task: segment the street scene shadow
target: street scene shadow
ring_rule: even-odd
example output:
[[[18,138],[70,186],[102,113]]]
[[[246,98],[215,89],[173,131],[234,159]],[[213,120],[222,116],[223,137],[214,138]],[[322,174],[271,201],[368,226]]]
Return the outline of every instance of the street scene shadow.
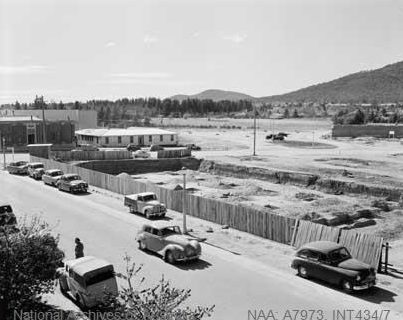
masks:
[[[311,281],[324,286],[330,289],[332,289],[363,300],[374,303],[379,304],[383,302],[395,302],[395,298],[397,294],[391,291],[375,286],[365,290],[355,291],[351,293],[348,293],[344,291],[339,287],[320,280],[310,278],[306,281]]]
[[[211,265],[212,264],[202,259],[196,259],[198,260],[183,262],[179,262],[174,265],[176,267],[180,269],[188,271],[192,270],[193,271],[200,270],[204,270],[210,267]]]

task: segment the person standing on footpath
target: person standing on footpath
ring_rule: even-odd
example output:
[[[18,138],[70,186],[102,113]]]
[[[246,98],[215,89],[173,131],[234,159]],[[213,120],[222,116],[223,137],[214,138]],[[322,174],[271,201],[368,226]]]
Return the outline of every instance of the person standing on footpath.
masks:
[[[84,246],[82,242],[81,242],[79,238],[75,238],[75,245],[76,243],[75,250],[75,255],[76,259],[79,258],[84,257]]]

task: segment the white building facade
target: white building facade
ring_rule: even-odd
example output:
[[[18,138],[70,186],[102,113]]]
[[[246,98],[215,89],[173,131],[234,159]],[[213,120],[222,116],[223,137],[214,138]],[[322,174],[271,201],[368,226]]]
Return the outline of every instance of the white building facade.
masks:
[[[178,143],[178,134],[175,132],[155,128],[141,127],[131,127],[126,129],[85,129],[76,131],[77,142],[79,145],[84,144],[91,144],[100,147],[125,147],[130,144],[141,146],[161,145],[162,146],[176,146]]]

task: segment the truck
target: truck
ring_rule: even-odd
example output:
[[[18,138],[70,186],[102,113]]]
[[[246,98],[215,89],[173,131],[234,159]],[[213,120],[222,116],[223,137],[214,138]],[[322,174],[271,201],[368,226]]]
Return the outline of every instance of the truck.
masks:
[[[147,219],[156,218],[154,217],[160,218],[164,218],[167,210],[164,204],[159,202],[155,193],[149,192],[127,195],[124,198],[124,205],[130,208],[129,209],[130,213],[139,213],[144,215]]]

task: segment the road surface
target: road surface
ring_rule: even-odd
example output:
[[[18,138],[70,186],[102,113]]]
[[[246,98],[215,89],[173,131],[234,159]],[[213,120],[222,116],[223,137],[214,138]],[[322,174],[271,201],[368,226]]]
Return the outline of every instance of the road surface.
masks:
[[[40,215],[54,228],[54,232],[60,234],[60,246],[66,253],[66,258],[74,258],[74,237],[80,237],[85,246],[85,254],[101,257],[113,263],[117,272],[123,272],[125,264],[123,258],[126,253],[138,264],[143,264],[142,276],[146,277],[148,285],[156,283],[163,275],[177,287],[193,289],[189,305],[216,305],[212,319],[254,320],[259,319],[304,319],[302,312],[295,318],[295,311],[289,313],[292,317],[285,318],[287,310],[316,310],[311,319],[344,319],[334,314],[332,310],[338,310],[346,315],[355,315],[360,311],[368,310],[380,312],[387,309],[376,296],[368,299],[367,295],[350,296],[330,287],[297,277],[294,271],[289,268],[281,270],[264,265],[259,262],[204,244],[202,258],[199,262],[175,266],[166,264],[157,256],[139,251],[134,240],[136,233],[146,220],[140,216],[129,214],[127,209],[120,200],[94,192],[86,195],[74,195],[63,192],[27,177],[10,175],[0,170],[0,200],[11,203],[18,217]],[[398,316],[391,313],[387,318],[385,310],[381,320],[403,319],[403,315]],[[324,313],[324,317],[320,318],[321,309]],[[170,211],[169,215],[179,214]]]

